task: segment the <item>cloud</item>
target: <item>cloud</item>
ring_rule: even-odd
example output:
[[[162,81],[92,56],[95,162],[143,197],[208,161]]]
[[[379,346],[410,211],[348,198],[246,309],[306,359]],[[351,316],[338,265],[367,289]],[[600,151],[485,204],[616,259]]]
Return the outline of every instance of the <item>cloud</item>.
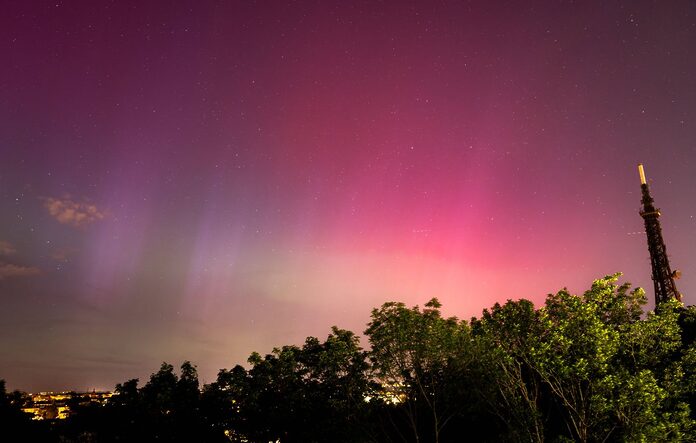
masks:
[[[40,273],[38,268],[13,264],[11,263],[0,262],[0,280],[13,277],[24,277],[36,275]],[[15,254],[17,252],[15,247],[10,243],[0,239],[0,256],[7,256]]]
[[[0,263],[0,280],[7,278],[16,277],[24,277],[37,275],[40,273],[39,268],[16,265],[9,263]]]
[[[10,243],[6,241],[0,240],[0,255],[11,255],[17,252],[14,246]]]
[[[44,206],[48,211],[51,216],[55,218],[58,222],[76,227],[80,227],[95,222],[104,218],[106,214],[105,211],[98,209],[94,204],[82,202],[77,202],[67,197],[61,199],[55,198],[43,198]]]

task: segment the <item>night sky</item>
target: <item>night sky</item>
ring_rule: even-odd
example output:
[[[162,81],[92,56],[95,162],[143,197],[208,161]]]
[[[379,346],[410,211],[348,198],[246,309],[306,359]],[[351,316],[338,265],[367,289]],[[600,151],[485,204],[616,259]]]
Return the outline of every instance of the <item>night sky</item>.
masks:
[[[696,4],[692,1],[478,1],[305,1],[49,2],[5,1],[0,20],[0,373],[12,390],[113,389],[114,384],[137,376],[143,380],[165,360],[177,365],[187,359],[197,364],[203,381],[212,382],[218,369],[244,362],[252,350],[267,353],[275,346],[301,343],[308,334],[324,338],[334,324],[362,334],[372,308],[392,299],[418,305],[438,296],[446,314],[469,319],[497,301],[526,297],[537,303],[566,285],[574,293],[588,288],[592,280],[617,271],[653,296],[636,164],[643,161],[658,208],[672,266],[684,272],[678,283],[686,304],[696,304],[696,31]]]

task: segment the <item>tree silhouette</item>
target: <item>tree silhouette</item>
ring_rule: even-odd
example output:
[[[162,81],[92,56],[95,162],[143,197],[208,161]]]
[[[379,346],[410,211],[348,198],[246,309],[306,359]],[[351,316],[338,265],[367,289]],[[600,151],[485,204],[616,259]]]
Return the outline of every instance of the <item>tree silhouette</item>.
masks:
[[[453,418],[464,411],[468,405],[453,398],[456,394],[462,395],[465,390],[459,388],[472,361],[470,331],[467,324],[454,318],[443,318],[439,309],[441,305],[437,299],[431,299],[422,311],[418,307],[408,308],[402,303],[386,303],[379,309],[372,310],[372,318],[365,333],[369,338],[371,346],[370,359],[375,374],[382,387],[376,397],[385,402],[395,404],[405,413],[415,441],[430,440],[439,442],[443,431]]]
[[[692,441],[696,431],[696,310],[671,299],[652,312],[644,313],[645,292],[618,284],[619,273],[595,281],[587,292],[574,296],[565,289],[550,295],[539,309],[526,299],[497,304],[469,322],[442,316],[438,299],[431,299],[422,309],[391,301],[374,310],[365,332],[371,348],[365,352],[354,332],[333,327],[325,340],[309,336],[302,345],[284,345],[265,355],[251,353],[247,368],[239,365],[219,371],[216,381],[200,388],[196,367],[189,361],[182,362],[179,373],[165,361],[140,389],[136,378],[120,383],[106,406],[100,406],[77,394],[69,404],[73,413],[68,420],[33,421],[20,408],[31,405],[31,398],[22,392],[7,392],[4,380],[0,380],[0,440],[5,441],[78,442],[92,441],[240,442],[419,442],[555,442]]]

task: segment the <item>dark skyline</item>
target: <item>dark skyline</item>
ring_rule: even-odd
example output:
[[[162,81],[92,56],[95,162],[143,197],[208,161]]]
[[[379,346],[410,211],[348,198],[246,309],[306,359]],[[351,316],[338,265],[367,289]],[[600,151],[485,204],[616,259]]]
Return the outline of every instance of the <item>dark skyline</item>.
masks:
[[[640,210],[641,192],[635,165],[644,163],[673,269],[684,272],[677,284],[687,306],[696,303],[696,178],[696,4],[688,1],[588,2],[361,2],[16,2],[5,6],[0,28],[3,67],[0,74],[0,375],[13,390],[108,389],[130,377],[144,378],[164,361],[197,363],[203,380],[212,381],[218,369],[244,362],[251,351],[268,352],[275,346],[301,342],[308,335],[326,337],[332,324],[362,333],[371,309],[390,299],[416,305],[438,296],[446,314],[467,318],[498,301],[523,297],[541,303],[546,294],[566,286],[575,293],[587,289],[593,279],[618,271],[653,298],[649,258]]]

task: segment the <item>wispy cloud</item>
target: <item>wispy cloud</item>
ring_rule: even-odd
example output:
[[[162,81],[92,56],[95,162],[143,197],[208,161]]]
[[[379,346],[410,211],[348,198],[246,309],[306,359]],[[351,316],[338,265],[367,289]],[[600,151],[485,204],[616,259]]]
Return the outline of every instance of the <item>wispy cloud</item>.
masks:
[[[17,252],[14,246],[10,243],[6,241],[0,240],[0,255],[11,255]]]
[[[0,261],[0,280],[13,277],[24,277],[36,275],[40,273],[40,269],[33,267],[13,264]],[[9,256],[15,254],[17,251],[15,247],[9,241],[0,240],[0,256]]]
[[[7,278],[18,277],[25,277],[37,275],[40,273],[39,268],[16,265],[9,263],[0,263],[0,280]]]
[[[61,223],[70,225],[74,227],[80,227],[100,220],[104,218],[106,213],[93,204],[85,202],[77,202],[68,197],[60,198],[49,198],[43,198],[44,203],[44,207],[48,210],[49,214]]]

